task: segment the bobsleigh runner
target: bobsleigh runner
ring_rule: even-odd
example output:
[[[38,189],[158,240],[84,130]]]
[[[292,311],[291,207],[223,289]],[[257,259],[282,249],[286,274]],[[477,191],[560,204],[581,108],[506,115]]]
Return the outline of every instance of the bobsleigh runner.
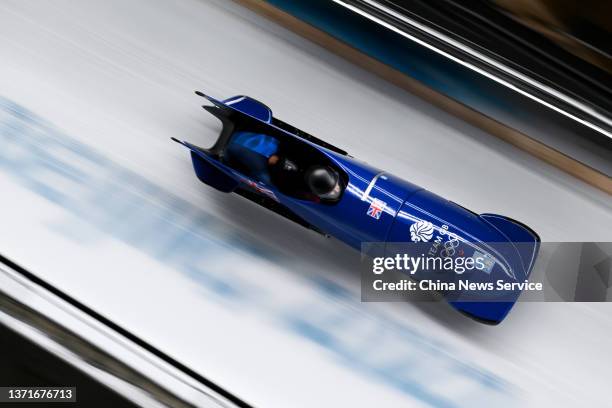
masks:
[[[214,105],[202,107],[222,121],[222,133],[212,148],[204,148],[171,138],[189,149],[197,177],[204,183],[226,193],[234,192],[310,229],[332,236],[358,250],[362,250],[362,243],[418,243],[421,252],[447,257],[459,254],[469,257],[479,254],[487,258],[486,268],[464,273],[463,277],[470,276],[481,282],[494,282],[500,279],[511,282],[524,282],[530,276],[539,248],[539,237],[532,229],[507,217],[493,214],[477,214],[411,183],[355,159],[344,151],[274,117],[267,106],[249,97],[239,96],[220,101],[197,91]],[[515,288],[500,298],[480,292],[475,296],[446,298],[450,304],[459,311],[479,321],[496,324],[503,320],[521,293]],[[412,277],[418,280],[428,278],[421,273]],[[393,255],[396,250],[390,245],[388,255]]]

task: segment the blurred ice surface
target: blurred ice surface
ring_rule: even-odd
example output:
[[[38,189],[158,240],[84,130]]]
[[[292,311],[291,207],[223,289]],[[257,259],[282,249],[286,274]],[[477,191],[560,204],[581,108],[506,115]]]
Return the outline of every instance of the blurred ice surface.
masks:
[[[612,329],[609,304],[519,304],[505,324],[492,328],[473,323],[440,304],[360,304],[357,266],[360,256],[335,241],[325,239],[234,196],[227,196],[202,186],[193,175],[187,153],[168,140],[173,135],[201,144],[211,143],[219,129],[215,120],[197,107],[201,100],[190,93],[197,87],[219,97],[248,93],[269,104],[280,117],[347,149],[353,154],[479,211],[502,212],[527,223],[548,240],[609,240],[612,227],[610,198],[435,109],[239,7],[226,1],[91,1],[46,3],[8,0],[0,4],[0,186],[0,251],[257,407],[362,406],[512,406],[518,404],[572,406],[579,402],[599,405],[606,400],[607,342]]]
[[[4,174],[10,176],[25,192],[6,200],[5,204],[13,203],[11,214],[19,213],[37,221],[54,235],[53,241],[62,239],[77,247],[72,251],[92,250],[97,252],[106,246],[108,240],[120,242],[174,271],[156,282],[166,309],[175,311],[169,317],[198,314],[201,308],[185,309],[185,295],[172,296],[173,275],[179,273],[193,280],[197,287],[188,296],[219,304],[239,313],[260,315],[277,330],[282,330],[322,348],[336,364],[395,389],[431,406],[456,406],[455,397],[472,406],[494,400],[502,404],[511,400],[513,389],[506,381],[463,358],[453,355],[451,346],[442,340],[368,310],[368,306],[359,304],[359,296],[323,273],[312,272],[309,263],[303,264],[273,248],[225,227],[220,218],[187,202],[147,180],[101,156],[91,149],[57,131],[28,111],[5,100],[1,100],[0,142],[6,154],[0,154],[0,162]],[[113,266],[114,270],[100,275],[103,280],[114,278],[111,287],[126,285],[130,303],[155,301],[140,282],[129,288],[127,275],[135,272],[130,268],[148,269],[132,259],[126,260],[132,267]],[[89,258],[80,266],[73,260],[60,260],[58,268],[69,268],[62,274],[78,273],[79,285],[95,282],[88,263],[97,261]],[[260,332],[247,332],[235,334],[271,353],[259,369],[269,369],[276,364],[275,347],[269,350]],[[185,330],[198,332],[192,326],[201,324],[203,332],[214,330],[221,336],[231,335],[223,330],[224,321],[187,318]],[[47,259],[64,251],[53,252],[56,242],[44,242],[33,256],[46,258],[45,263],[32,269],[44,272],[52,263]],[[185,341],[178,332],[173,343],[164,347],[171,355],[181,351],[172,349]],[[240,353],[235,349],[203,347],[213,354]],[[155,312],[148,315],[157,329],[165,330],[165,325]],[[115,288],[105,292],[105,301],[117,301]],[[316,373],[306,371],[294,374],[293,381]],[[4,191],[17,191],[7,179],[2,185]],[[49,202],[63,210],[59,214],[49,210]],[[299,370],[301,360],[299,356],[290,370]],[[125,322],[126,326],[138,332],[134,322]],[[31,209],[31,200],[45,201]],[[26,228],[30,238],[38,232]],[[327,267],[324,258],[316,267]],[[34,250],[30,244],[22,249],[28,252]],[[126,307],[125,298],[117,304]],[[250,357],[243,356],[245,365]],[[15,229],[24,228],[13,223]]]

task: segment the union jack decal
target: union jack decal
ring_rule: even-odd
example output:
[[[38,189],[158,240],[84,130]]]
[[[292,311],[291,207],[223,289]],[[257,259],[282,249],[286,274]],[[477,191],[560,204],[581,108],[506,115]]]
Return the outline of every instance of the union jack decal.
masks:
[[[367,211],[367,215],[377,220],[380,219],[386,205],[386,203],[378,199],[374,199],[371,204]]]

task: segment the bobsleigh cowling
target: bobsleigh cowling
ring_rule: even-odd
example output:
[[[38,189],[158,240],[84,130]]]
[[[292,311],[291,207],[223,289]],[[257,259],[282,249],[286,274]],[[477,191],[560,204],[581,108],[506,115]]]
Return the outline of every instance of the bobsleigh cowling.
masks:
[[[275,118],[267,106],[248,96],[237,96],[221,101],[199,92],[195,92],[210,101],[213,105],[203,107],[220,120],[223,126],[221,135],[211,148],[204,148],[172,138],[189,149],[195,172],[200,181],[222,192],[234,192],[310,229],[332,236],[360,251],[363,243],[417,243],[434,255],[462,252],[466,257],[484,253],[492,263],[485,274],[481,272],[483,280],[494,280],[500,276],[518,283],[528,279],[538,254],[540,238],[533,230],[521,223],[504,216],[495,214],[477,214],[403,179],[353,158],[345,151]],[[273,180],[234,163],[230,154],[236,140],[247,140],[240,148],[249,147],[251,155],[267,157],[280,149],[296,159],[296,167],[305,168],[316,166],[332,169],[337,178],[338,194],[330,199],[313,194],[312,187],[296,177],[290,186]],[[496,324],[502,321],[509,312],[520,293],[514,291],[501,299],[449,298],[449,303],[457,310],[481,322]],[[390,245],[387,249],[392,256],[395,250]]]

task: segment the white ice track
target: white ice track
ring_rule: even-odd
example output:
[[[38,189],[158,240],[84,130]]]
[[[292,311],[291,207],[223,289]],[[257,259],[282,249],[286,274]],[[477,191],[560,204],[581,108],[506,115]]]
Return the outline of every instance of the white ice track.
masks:
[[[215,192],[196,181],[186,151],[168,139],[173,136],[207,146],[216,136],[220,125],[202,109],[195,88],[220,98],[248,93],[271,106],[277,116],[363,159],[477,211],[505,214],[531,226],[547,241],[611,241],[612,209],[610,197],[448,115],[229,1],[159,0],[52,1],[3,0],[0,4],[0,96],[51,122],[58,132],[21,122],[24,135],[10,140],[5,125],[0,154],[0,251],[7,256],[257,407],[310,407],[489,406],[496,400],[498,406],[603,406],[609,404],[610,345],[612,304],[519,303],[505,322],[497,327],[480,326],[440,304],[363,304],[359,302],[358,255],[337,242],[318,236],[236,197]],[[70,183],[52,172],[35,173],[55,143],[66,145],[69,137],[83,143],[70,155],[57,153],[63,166],[90,176]],[[174,252],[158,253],[169,230],[189,232],[199,244],[182,241],[173,249],[191,245],[179,264],[170,262]],[[26,178],[32,176],[68,192],[73,213],[52,202]],[[111,161],[94,163],[78,155],[84,146]],[[45,137],[55,141],[39,150],[22,145]],[[184,268],[200,251],[208,251],[197,269]],[[0,126],[15,119],[7,109],[0,110]],[[150,229],[153,220],[167,230]],[[6,164],[20,156],[18,165]]]

